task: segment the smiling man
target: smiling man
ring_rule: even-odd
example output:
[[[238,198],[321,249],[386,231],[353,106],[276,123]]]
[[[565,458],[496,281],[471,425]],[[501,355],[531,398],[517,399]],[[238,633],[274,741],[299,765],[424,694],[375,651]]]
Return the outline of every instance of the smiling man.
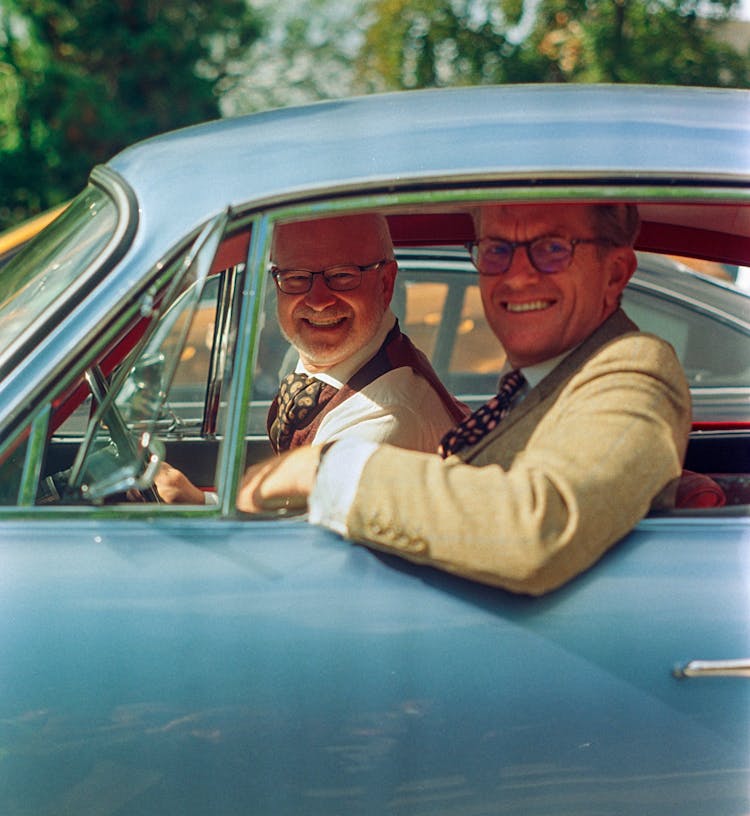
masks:
[[[277,289],[277,311],[280,329],[300,355],[295,371],[286,377],[268,415],[268,431],[274,449],[279,452],[314,443],[323,443],[346,436],[432,452],[447,429],[467,413],[446,391],[424,355],[402,334],[390,306],[397,270],[389,230],[384,216],[365,214],[282,224],[274,232],[271,270]]]
[[[475,216],[477,240],[470,246],[487,319],[509,357],[497,396],[444,436],[437,455],[400,451],[388,446],[342,441],[323,449],[315,446],[250,470],[237,500],[241,510],[261,508],[283,496],[309,498],[310,520],[374,547],[517,592],[540,594],[556,588],[590,566],[651,509],[671,506],[687,443],[691,411],[688,385],[672,347],[658,337],[640,332],[619,307],[621,294],[636,267],[634,246],[639,221],[633,205],[500,205],[483,207]]]
[[[477,218],[478,240],[471,245],[472,259],[479,272],[479,283],[485,314],[492,329],[505,349],[512,366],[520,368],[543,363],[577,346],[597,329],[618,307],[621,292],[637,266],[632,246],[638,225],[637,212],[629,208],[617,210],[591,208],[591,218],[581,224],[581,207],[540,207],[533,205],[487,207],[479,211]],[[601,260],[604,274],[592,274],[592,266],[598,266]]]

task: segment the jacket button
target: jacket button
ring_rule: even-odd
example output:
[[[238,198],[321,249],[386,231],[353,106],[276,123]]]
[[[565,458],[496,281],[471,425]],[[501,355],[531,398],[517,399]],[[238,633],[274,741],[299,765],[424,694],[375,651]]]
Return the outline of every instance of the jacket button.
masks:
[[[426,541],[421,538],[417,537],[409,540],[408,545],[406,549],[411,552],[416,553],[420,553],[426,551]]]

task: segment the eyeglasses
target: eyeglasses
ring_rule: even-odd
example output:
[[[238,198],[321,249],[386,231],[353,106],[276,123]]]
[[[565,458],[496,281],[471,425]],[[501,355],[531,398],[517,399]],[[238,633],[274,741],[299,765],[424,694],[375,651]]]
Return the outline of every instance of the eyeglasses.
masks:
[[[303,294],[308,292],[312,287],[315,275],[321,275],[327,287],[334,291],[350,291],[360,286],[364,272],[375,270],[387,263],[389,259],[382,259],[375,263],[363,266],[352,264],[335,266],[319,271],[313,271],[302,269],[293,269],[283,270],[273,266],[269,270],[279,290],[286,294]]]
[[[481,275],[499,275],[507,272],[512,263],[516,248],[524,247],[530,262],[537,271],[543,274],[554,274],[564,271],[571,264],[576,245],[583,244],[609,245],[610,241],[592,238],[569,239],[556,236],[543,236],[527,241],[509,241],[487,238],[467,244],[473,263]]]

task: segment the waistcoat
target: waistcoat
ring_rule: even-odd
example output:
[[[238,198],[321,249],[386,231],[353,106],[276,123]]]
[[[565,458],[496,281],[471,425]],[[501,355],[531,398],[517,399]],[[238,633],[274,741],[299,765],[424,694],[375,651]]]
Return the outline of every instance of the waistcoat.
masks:
[[[307,425],[295,431],[290,442],[290,450],[311,443],[319,427],[326,415],[347,399],[381,376],[392,370],[403,367],[409,367],[429,383],[456,424],[466,416],[466,408],[449,393],[436,374],[425,354],[413,344],[409,338],[401,332],[397,321],[374,356],[359,369],[334,395],[317,414],[313,416]],[[267,428],[270,428],[276,416],[278,408],[277,398],[273,399],[267,417]]]

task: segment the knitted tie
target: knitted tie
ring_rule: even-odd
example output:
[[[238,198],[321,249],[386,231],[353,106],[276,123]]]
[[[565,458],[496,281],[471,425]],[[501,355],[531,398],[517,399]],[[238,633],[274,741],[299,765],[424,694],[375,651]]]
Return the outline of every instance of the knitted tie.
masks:
[[[438,453],[445,458],[480,441],[485,435],[495,428],[502,419],[509,413],[513,399],[526,381],[520,370],[513,370],[504,376],[501,380],[498,394],[478,409],[453,429],[444,435],[438,448]]]
[[[269,433],[272,444],[277,452],[288,450],[295,431],[306,426],[313,419],[336,392],[336,389],[315,378],[302,373],[290,373],[282,380],[277,398],[277,414],[269,429]]]

